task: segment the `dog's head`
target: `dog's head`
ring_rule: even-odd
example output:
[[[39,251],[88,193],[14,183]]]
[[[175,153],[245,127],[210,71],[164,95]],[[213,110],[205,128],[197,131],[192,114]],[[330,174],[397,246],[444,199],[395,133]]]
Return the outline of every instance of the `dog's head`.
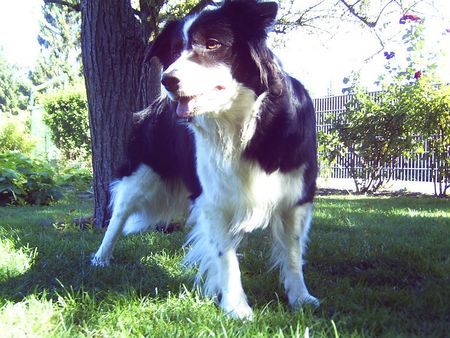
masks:
[[[164,70],[161,81],[168,95],[172,100],[177,101],[177,115],[183,118],[190,118],[197,115],[208,113],[216,113],[229,109],[231,102],[236,99],[242,89],[251,90],[258,95],[267,88],[266,60],[272,58],[270,52],[266,46],[267,31],[274,21],[277,13],[277,4],[273,2],[258,2],[254,0],[228,0],[219,8],[206,10],[197,15],[169,23],[155,41],[151,50],[151,55],[159,58]]]

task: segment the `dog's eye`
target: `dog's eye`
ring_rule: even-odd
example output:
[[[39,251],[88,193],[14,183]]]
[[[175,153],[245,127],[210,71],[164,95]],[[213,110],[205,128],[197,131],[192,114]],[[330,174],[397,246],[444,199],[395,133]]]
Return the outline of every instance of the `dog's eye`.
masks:
[[[222,45],[218,40],[210,38],[210,39],[207,40],[205,45],[206,49],[211,50],[218,49]]]

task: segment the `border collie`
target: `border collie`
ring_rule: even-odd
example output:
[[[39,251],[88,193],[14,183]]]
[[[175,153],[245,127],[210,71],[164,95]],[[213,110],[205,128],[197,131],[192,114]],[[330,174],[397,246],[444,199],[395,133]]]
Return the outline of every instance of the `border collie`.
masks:
[[[121,231],[126,234],[143,231],[160,223],[168,223],[174,218],[185,214],[192,229],[187,242],[190,247],[184,263],[198,267],[197,282],[202,284],[205,294],[216,300],[224,312],[235,318],[249,319],[252,315],[241,282],[237,250],[244,235],[256,229],[270,228],[273,240],[272,251],[273,265],[279,267],[289,304],[295,308],[304,303],[318,304],[318,300],[307,291],[302,271],[302,257],[312,217],[317,172],[315,114],[311,99],[301,83],[285,73],[274,55],[266,45],[267,32],[275,20],[278,7],[275,2],[258,2],[254,0],[227,1],[219,8],[205,10],[199,14],[168,23],[151,48],[148,58],[157,57],[163,65],[162,84],[167,95],[136,116],[134,135],[130,143],[128,159],[111,188],[112,217],[102,243],[92,260],[93,265],[104,266],[109,264],[114,245]]]

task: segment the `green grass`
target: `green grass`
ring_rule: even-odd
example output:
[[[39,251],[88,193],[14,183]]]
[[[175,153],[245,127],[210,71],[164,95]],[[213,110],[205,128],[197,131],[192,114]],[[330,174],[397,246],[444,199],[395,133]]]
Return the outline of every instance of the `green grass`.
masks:
[[[201,297],[192,287],[193,271],[184,271],[180,265],[186,231],[171,234],[151,233],[121,238],[115,251],[115,262],[108,268],[94,268],[89,265],[89,258],[101,241],[102,231],[80,230],[70,225],[48,226],[54,221],[71,219],[91,212],[92,204],[88,201],[67,200],[50,207],[0,207],[0,329],[2,337],[32,336],[37,337],[124,337],[128,336],[179,337],[221,336],[226,337],[302,337],[308,334],[313,337],[356,337],[367,336],[408,337],[448,337],[450,316],[450,204],[448,200],[420,197],[363,197],[335,195],[317,198],[314,224],[311,231],[305,276],[311,292],[322,300],[319,309],[306,308],[296,312],[289,309],[276,271],[268,271],[269,239],[264,231],[248,237],[242,250],[241,264],[244,286],[255,311],[255,321],[241,322],[226,318],[212,302]]]

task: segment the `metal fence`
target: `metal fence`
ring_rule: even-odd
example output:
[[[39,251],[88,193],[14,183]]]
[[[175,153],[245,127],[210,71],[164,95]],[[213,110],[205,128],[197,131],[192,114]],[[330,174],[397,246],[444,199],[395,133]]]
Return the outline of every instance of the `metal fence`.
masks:
[[[424,151],[420,154],[412,153],[408,156],[402,156],[396,159],[389,165],[383,167],[383,175],[394,180],[422,182],[433,182],[435,174],[438,169],[438,164],[427,140],[417,135],[416,142],[420,142]],[[317,130],[329,133],[333,126],[330,121],[330,117],[345,113],[346,105],[351,99],[351,95],[339,95],[313,99],[313,102],[316,110]],[[362,170],[361,161],[358,155],[345,150],[344,156],[338,156],[335,162],[331,167],[326,167],[322,162],[321,167],[321,176],[331,178],[352,178],[352,170]],[[374,92],[369,94],[372,98],[376,99],[380,92]],[[352,169],[348,164],[353,163]]]

